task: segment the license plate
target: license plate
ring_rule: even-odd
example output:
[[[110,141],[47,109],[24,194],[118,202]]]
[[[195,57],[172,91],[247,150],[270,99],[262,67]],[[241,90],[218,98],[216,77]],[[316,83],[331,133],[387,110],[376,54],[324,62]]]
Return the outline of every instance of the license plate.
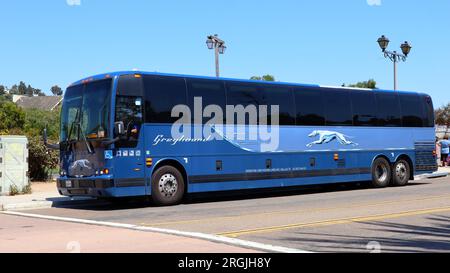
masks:
[[[67,188],[71,188],[72,186],[72,181],[71,180],[67,180],[66,182],[66,186]]]

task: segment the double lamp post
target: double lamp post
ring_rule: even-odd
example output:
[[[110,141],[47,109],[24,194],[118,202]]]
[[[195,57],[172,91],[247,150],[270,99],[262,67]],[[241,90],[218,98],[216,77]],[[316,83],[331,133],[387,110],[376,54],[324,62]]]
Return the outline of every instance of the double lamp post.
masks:
[[[407,41],[401,44],[400,48],[401,48],[403,54],[398,53],[395,51],[391,52],[386,50],[390,41],[389,40],[388,38],[383,35],[377,40],[377,41],[383,53],[385,58],[389,58],[394,64],[394,90],[397,90],[397,62],[401,61],[405,62],[410,51],[412,47],[411,46]]]
[[[207,37],[207,41],[206,42],[208,49],[214,49],[215,51],[215,61],[216,77],[219,77],[219,54],[224,54],[227,47],[225,46],[225,42],[219,38],[217,34],[213,35],[211,35]]]

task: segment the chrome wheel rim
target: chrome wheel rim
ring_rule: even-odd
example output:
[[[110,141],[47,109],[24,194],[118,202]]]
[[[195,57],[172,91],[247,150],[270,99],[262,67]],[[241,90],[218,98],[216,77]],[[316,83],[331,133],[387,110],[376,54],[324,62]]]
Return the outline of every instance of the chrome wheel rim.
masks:
[[[388,174],[387,167],[384,165],[378,165],[376,168],[376,172],[375,170],[376,176],[378,181],[383,182],[386,180]]]
[[[407,168],[405,164],[401,162],[396,165],[396,167],[395,172],[397,177],[403,180],[406,178],[407,174]]]
[[[168,198],[173,197],[176,193],[178,189],[178,182],[174,175],[170,174],[171,173],[167,173],[163,175],[162,175],[159,181],[158,186],[160,193],[164,196]]]

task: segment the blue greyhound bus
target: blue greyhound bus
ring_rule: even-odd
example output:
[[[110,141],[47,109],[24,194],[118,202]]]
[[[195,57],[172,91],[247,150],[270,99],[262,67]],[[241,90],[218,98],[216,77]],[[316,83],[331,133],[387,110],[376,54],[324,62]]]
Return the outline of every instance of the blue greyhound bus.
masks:
[[[58,183],[59,194],[70,196],[93,196],[103,198],[141,196],[150,196],[157,205],[176,205],[188,193],[283,187],[344,182],[367,181],[377,187],[406,185],[417,174],[436,171],[437,167],[436,159],[433,103],[430,96],[422,93],[364,89],[218,78],[129,71],[94,76],[77,82],[68,87],[64,97],[61,116],[61,138],[59,143],[61,171]],[[203,105],[216,105],[226,109],[226,105],[279,106],[277,144],[272,149],[262,149],[262,139],[236,139],[227,137],[204,116],[199,119],[187,116],[183,121],[194,130],[208,126],[215,137],[195,137],[189,136],[173,137],[171,129],[180,120],[171,113],[176,105],[185,105],[193,109],[196,98],[201,98]],[[246,134],[253,129],[260,129],[259,121],[272,118],[260,112],[257,120],[246,118],[230,122],[223,117],[218,116],[219,121],[224,120],[223,130],[238,127]]]

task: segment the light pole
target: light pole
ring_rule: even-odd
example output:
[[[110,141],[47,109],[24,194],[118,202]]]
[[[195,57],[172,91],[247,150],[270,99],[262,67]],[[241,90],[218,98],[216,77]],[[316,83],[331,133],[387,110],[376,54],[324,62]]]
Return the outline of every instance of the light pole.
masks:
[[[208,49],[214,49],[215,51],[215,61],[216,77],[219,77],[219,54],[224,54],[227,47],[225,46],[225,42],[219,38],[217,34],[213,35],[207,36],[207,40],[206,42]]]
[[[395,51],[391,52],[386,50],[386,47],[387,49],[389,43],[389,39],[383,35],[377,40],[377,41],[380,47],[381,48],[385,58],[389,58],[394,64],[394,90],[397,90],[397,62],[403,61],[404,62],[406,61],[407,57],[410,52],[411,48],[412,48],[410,44],[406,41],[400,46],[401,49],[403,54],[398,53]]]

